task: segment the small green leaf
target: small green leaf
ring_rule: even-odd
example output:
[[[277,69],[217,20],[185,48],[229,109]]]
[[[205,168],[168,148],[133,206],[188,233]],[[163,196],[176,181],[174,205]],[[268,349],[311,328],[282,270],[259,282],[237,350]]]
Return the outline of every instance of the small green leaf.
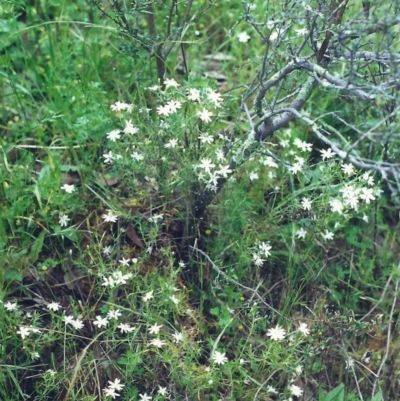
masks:
[[[17,282],[22,282],[23,278],[23,274],[22,273],[15,270],[11,270],[7,269],[4,273],[4,279],[8,282],[16,281]]]
[[[384,401],[383,399],[382,392],[380,391],[370,400],[373,401]]]
[[[329,392],[328,394],[324,395],[322,390],[320,388],[319,395],[319,401],[344,401],[344,397],[345,393],[344,388],[344,384],[342,383],[336,387]]]
[[[35,241],[33,245],[32,246],[31,251],[29,257],[31,263],[32,263],[36,262],[43,247],[45,233],[46,232],[42,231],[39,236]]]

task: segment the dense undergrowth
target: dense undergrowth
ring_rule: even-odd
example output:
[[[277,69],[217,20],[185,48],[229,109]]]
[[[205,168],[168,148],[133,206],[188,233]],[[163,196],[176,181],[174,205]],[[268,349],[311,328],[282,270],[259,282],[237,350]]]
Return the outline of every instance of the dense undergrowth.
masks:
[[[153,2],[156,27],[170,29],[168,38],[173,44],[166,59],[161,83],[154,54],[170,42],[149,34],[149,3],[137,1],[130,6],[61,1],[20,0],[0,5],[1,62],[0,159],[1,194],[0,201],[0,399],[5,400],[191,400],[395,400],[399,390],[397,291],[399,270],[398,207],[377,173],[355,167],[316,138],[318,130],[338,130],[347,138],[355,133],[326,118],[318,121],[318,128],[306,119],[340,108],[350,116],[357,105],[331,92],[316,91],[304,107],[304,119],[295,121],[246,154],[254,98],[249,83],[257,75],[264,52],[261,42],[243,21],[243,4],[193,1],[192,16],[180,31],[176,27],[184,17],[180,6]],[[268,2],[254,2],[259,15],[272,9]],[[134,30],[128,35],[123,20],[137,18]],[[292,28],[291,39],[296,45],[303,35]],[[354,123],[377,116],[354,114]]]

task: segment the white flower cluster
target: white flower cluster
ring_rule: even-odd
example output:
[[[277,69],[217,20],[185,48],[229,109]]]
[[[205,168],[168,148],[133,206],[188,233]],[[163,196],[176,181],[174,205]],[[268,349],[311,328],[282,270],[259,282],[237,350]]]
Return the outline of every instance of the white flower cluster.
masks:
[[[223,96],[218,92],[210,88],[196,88],[190,87],[182,90],[179,83],[173,79],[164,79],[164,91],[160,85],[154,85],[148,88],[158,97],[159,103],[155,110],[157,115],[161,117],[159,137],[164,143],[163,147],[168,150],[180,149],[184,152],[191,151],[184,139],[184,129],[189,124],[194,125],[194,132],[197,137],[191,138],[193,148],[198,146],[198,143],[204,145],[203,150],[207,151],[208,157],[201,151],[200,163],[194,166],[200,181],[207,184],[210,189],[216,190],[219,178],[227,178],[232,172],[229,164],[224,163],[225,157],[220,142],[228,139],[221,133],[217,137],[203,130],[218,114],[215,110],[221,108],[224,101]],[[134,143],[129,144],[135,148],[130,157],[136,162],[142,162],[145,158],[152,140],[146,136],[145,127],[142,132],[131,119],[125,119],[125,129],[116,128],[105,134],[110,141],[117,142],[124,138],[123,133],[135,137]],[[131,112],[135,108],[130,104],[118,101],[110,107],[114,112]],[[104,162],[109,164],[124,157],[113,149],[103,154]],[[182,119],[188,121],[183,123],[172,117],[181,111],[185,110]],[[112,215],[103,215],[105,221],[115,221]],[[167,160],[168,153],[161,159]],[[206,148],[212,144],[213,148]],[[152,110],[145,109],[147,113]],[[155,221],[154,215],[151,219]],[[174,157],[175,153],[170,156]],[[188,107],[184,107],[187,103]]]
[[[257,250],[253,254],[253,263],[258,267],[263,265],[267,258],[271,255],[270,251],[272,247],[269,243],[261,242],[259,245]]]
[[[18,331],[16,332],[22,337],[20,338],[24,339],[30,335],[32,333],[40,333],[40,329],[36,328],[32,326],[20,326]]]
[[[125,284],[126,284],[129,279],[133,277],[132,273],[128,273],[124,274],[120,271],[116,271],[111,274],[112,275],[107,277],[103,276],[104,283],[103,281],[102,286],[113,288],[118,285]]]
[[[71,325],[74,329],[78,330],[83,328],[84,326],[84,324],[81,318],[82,317],[74,318],[74,316],[69,316],[65,315],[63,319],[65,323],[65,325]]]
[[[267,330],[267,337],[271,337],[271,340],[278,341],[284,340],[286,338],[287,334],[286,330],[281,327],[278,324],[277,326]],[[310,329],[309,329],[307,324],[303,322],[300,322],[299,326],[296,331],[300,333],[304,336],[308,336],[310,333]]]
[[[125,385],[122,384],[120,380],[120,379],[117,378],[113,381],[108,381],[108,387],[104,388],[103,391],[105,396],[112,397],[113,399],[120,396],[121,395],[117,393],[117,391],[121,391]]]
[[[350,217],[349,211],[357,212],[362,201],[366,206],[380,196],[380,190],[374,187],[375,184],[374,179],[370,172],[365,172],[359,175],[354,164],[342,162],[339,160],[332,160],[337,154],[330,148],[319,150],[323,162],[327,161],[327,163],[319,163],[319,167],[322,172],[328,169],[336,176],[341,173],[341,179],[343,183],[339,187],[339,189],[333,188],[336,192],[334,195],[332,187],[328,188],[329,195],[325,195],[321,192],[314,194],[314,198],[305,196],[301,198],[300,205],[303,210],[310,212],[314,209],[325,210],[327,202],[331,212]],[[288,168],[291,173],[296,174],[304,170],[307,164],[307,160],[304,153],[300,156],[298,152],[311,152],[313,148],[312,144],[298,138],[291,140],[292,135],[294,131],[290,129],[285,129],[279,140],[279,144],[285,151],[284,157],[291,157],[295,160]],[[319,234],[325,241],[333,240],[335,233],[325,227],[324,231],[320,231]],[[308,233],[304,227],[296,227],[293,234],[299,239],[305,239]],[[316,222],[322,219],[313,212],[308,217]],[[305,121],[311,123],[307,111],[302,111]],[[363,212],[362,219],[368,223],[368,216]],[[341,158],[346,156],[343,152],[336,150]],[[336,221],[334,229],[340,226],[340,222]],[[305,177],[309,180],[309,175],[305,172]],[[318,128],[313,124],[313,130]],[[257,261],[261,264],[261,259]]]
[[[216,191],[217,190],[218,180],[221,178],[227,178],[232,172],[229,165],[224,165],[218,164],[218,169],[210,158],[204,158],[200,160],[200,163],[197,167],[199,171],[197,173],[199,180],[207,184],[208,189]],[[221,157],[218,150],[216,154],[217,157]]]
[[[366,204],[370,204],[379,194],[376,189],[358,185],[354,183],[347,183],[338,191],[342,194],[342,198],[334,198],[330,199],[329,203],[332,212],[335,212],[342,215],[346,208],[353,209],[357,212],[358,208],[359,200],[363,200]],[[369,185],[374,185],[374,180],[372,176],[367,172],[361,176],[361,180]],[[348,165],[343,165],[342,168],[345,174],[354,174],[354,166],[350,164]]]

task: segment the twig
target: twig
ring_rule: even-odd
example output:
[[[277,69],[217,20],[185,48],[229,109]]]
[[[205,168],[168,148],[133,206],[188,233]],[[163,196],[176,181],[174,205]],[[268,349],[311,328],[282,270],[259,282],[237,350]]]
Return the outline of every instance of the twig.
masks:
[[[64,399],[68,399],[69,395],[71,392],[74,386],[79,374],[82,363],[83,360],[87,353],[90,348],[105,331],[103,331],[96,335],[88,345],[84,348],[80,354],[77,359],[76,364],[71,377]]]
[[[350,364],[350,360],[351,360],[355,361],[351,358],[350,358],[348,354],[344,344],[342,340],[342,350],[345,354],[348,365],[351,369],[353,374],[357,389],[360,400],[362,401],[364,400],[362,394],[361,390],[359,386],[359,381],[358,381],[354,366],[351,362]]]
[[[394,296],[390,313],[389,318],[387,337],[386,343],[386,347],[384,355],[383,355],[381,363],[377,372],[377,376],[374,382],[374,384],[372,392],[372,398],[374,397],[377,385],[378,387],[379,385],[379,378],[388,357],[391,339],[391,326],[394,312],[397,301],[397,295],[399,287],[399,280],[396,280],[395,288],[394,292]],[[398,267],[400,270],[400,263]]]
[[[211,264],[213,268],[218,274],[222,276],[228,281],[243,289],[252,293],[258,298],[260,302],[287,321],[292,322],[294,322],[292,320],[287,318],[284,316],[278,311],[266,302],[265,302],[263,297],[255,290],[240,283],[236,281],[231,278],[216,265],[206,253],[196,247],[197,248],[195,248],[191,246],[189,247],[204,256]]]
[[[283,370],[281,367],[273,372],[268,377],[259,387],[256,392],[254,396],[253,401],[257,401],[257,398],[261,390],[268,382],[273,376],[274,375],[281,370]]]
[[[366,319],[378,306],[384,299],[386,292],[392,279],[392,275],[391,277],[390,275],[386,283],[382,294],[379,300],[371,310],[358,321],[362,321]]]

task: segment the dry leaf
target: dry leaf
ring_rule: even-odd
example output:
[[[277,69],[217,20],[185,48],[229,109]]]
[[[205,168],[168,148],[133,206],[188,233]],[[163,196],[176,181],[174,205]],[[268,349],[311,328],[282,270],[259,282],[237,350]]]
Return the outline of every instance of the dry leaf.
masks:
[[[135,229],[133,224],[131,223],[127,226],[126,234],[131,241],[140,248],[144,248],[144,246]]]

